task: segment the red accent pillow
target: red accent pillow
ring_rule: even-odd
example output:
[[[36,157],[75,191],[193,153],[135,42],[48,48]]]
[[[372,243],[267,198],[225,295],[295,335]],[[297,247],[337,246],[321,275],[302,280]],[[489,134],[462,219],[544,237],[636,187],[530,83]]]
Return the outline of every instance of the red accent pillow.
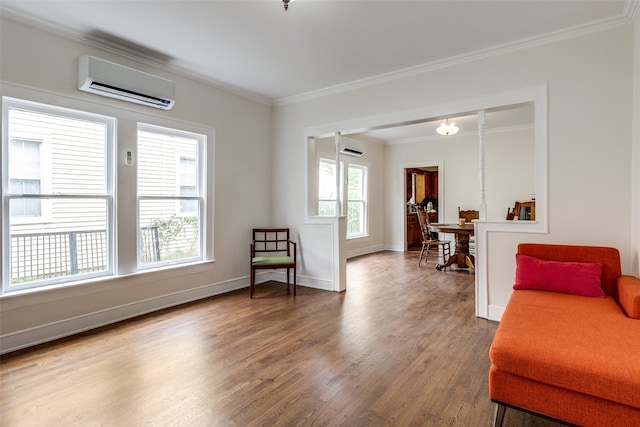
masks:
[[[512,289],[520,290],[525,289],[558,292],[591,297],[606,297],[601,287],[601,278],[603,265],[599,263],[565,262],[541,260],[533,257],[521,254],[516,254],[516,282]]]

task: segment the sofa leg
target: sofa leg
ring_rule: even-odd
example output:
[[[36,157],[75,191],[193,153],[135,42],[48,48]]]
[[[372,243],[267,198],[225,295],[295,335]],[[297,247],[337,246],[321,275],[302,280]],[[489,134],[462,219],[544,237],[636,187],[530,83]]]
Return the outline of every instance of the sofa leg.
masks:
[[[492,422],[493,427],[502,427],[504,419],[506,408],[506,406],[501,404],[496,404],[496,406],[494,414],[493,423]]]

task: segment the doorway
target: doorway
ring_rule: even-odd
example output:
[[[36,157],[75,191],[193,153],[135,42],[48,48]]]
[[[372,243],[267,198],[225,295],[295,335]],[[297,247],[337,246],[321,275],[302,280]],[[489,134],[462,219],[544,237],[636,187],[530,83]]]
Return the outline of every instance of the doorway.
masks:
[[[426,211],[430,222],[438,222],[439,200],[439,167],[434,165],[426,166],[410,167],[404,169],[405,173],[406,191],[406,251],[420,251],[423,238],[421,229],[417,219],[416,210],[420,209]]]

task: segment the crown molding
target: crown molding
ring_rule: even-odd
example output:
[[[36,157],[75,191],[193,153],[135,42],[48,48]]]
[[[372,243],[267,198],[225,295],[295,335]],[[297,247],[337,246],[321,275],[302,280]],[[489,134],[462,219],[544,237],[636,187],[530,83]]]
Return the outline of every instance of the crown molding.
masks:
[[[89,36],[32,16],[10,8],[0,3],[0,16],[23,25],[74,41],[86,44],[92,47],[104,50],[111,53],[125,57],[130,60],[178,75],[256,102],[267,105],[272,105],[272,99],[263,96],[253,92],[210,78],[186,68],[170,63],[170,58],[163,60],[152,55],[95,37]]]
[[[631,21],[637,24],[640,19],[640,0],[627,0],[625,4],[624,13],[627,16],[631,19]]]
[[[537,46],[548,44],[621,27],[632,23],[629,15],[621,15],[616,17],[600,20],[532,37],[510,42],[479,50],[407,68],[321,89],[275,100],[273,106],[282,106],[310,100],[330,95],[349,91],[365,87],[384,83],[425,73],[444,68],[476,61],[504,54],[511,53]],[[637,4],[640,0],[626,0]]]

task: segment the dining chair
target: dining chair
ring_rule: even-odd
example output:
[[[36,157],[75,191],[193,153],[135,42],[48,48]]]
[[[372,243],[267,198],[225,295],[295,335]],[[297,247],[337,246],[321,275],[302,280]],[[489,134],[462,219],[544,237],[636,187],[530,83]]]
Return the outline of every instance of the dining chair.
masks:
[[[297,257],[297,244],[290,239],[290,233],[289,228],[257,228],[253,230],[252,241],[250,247],[251,273],[250,284],[250,299],[254,296],[256,270],[261,269],[287,269],[287,293],[289,292],[290,270],[293,269],[293,292],[295,297],[297,281],[296,277]]]
[[[479,220],[479,210],[462,210],[458,206],[458,218],[460,219],[464,218],[466,223],[470,223],[474,220]],[[469,242],[469,253],[475,256],[476,252],[475,241],[475,237],[470,235]]]
[[[425,263],[427,263],[431,246],[437,246],[439,254],[442,253],[443,264],[445,264],[450,256],[451,256],[450,241],[446,241],[435,238],[430,229],[428,215],[421,209],[417,209],[417,215],[423,238],[422,246],[418,266],[421,267],[421,262],[424,256]]]

